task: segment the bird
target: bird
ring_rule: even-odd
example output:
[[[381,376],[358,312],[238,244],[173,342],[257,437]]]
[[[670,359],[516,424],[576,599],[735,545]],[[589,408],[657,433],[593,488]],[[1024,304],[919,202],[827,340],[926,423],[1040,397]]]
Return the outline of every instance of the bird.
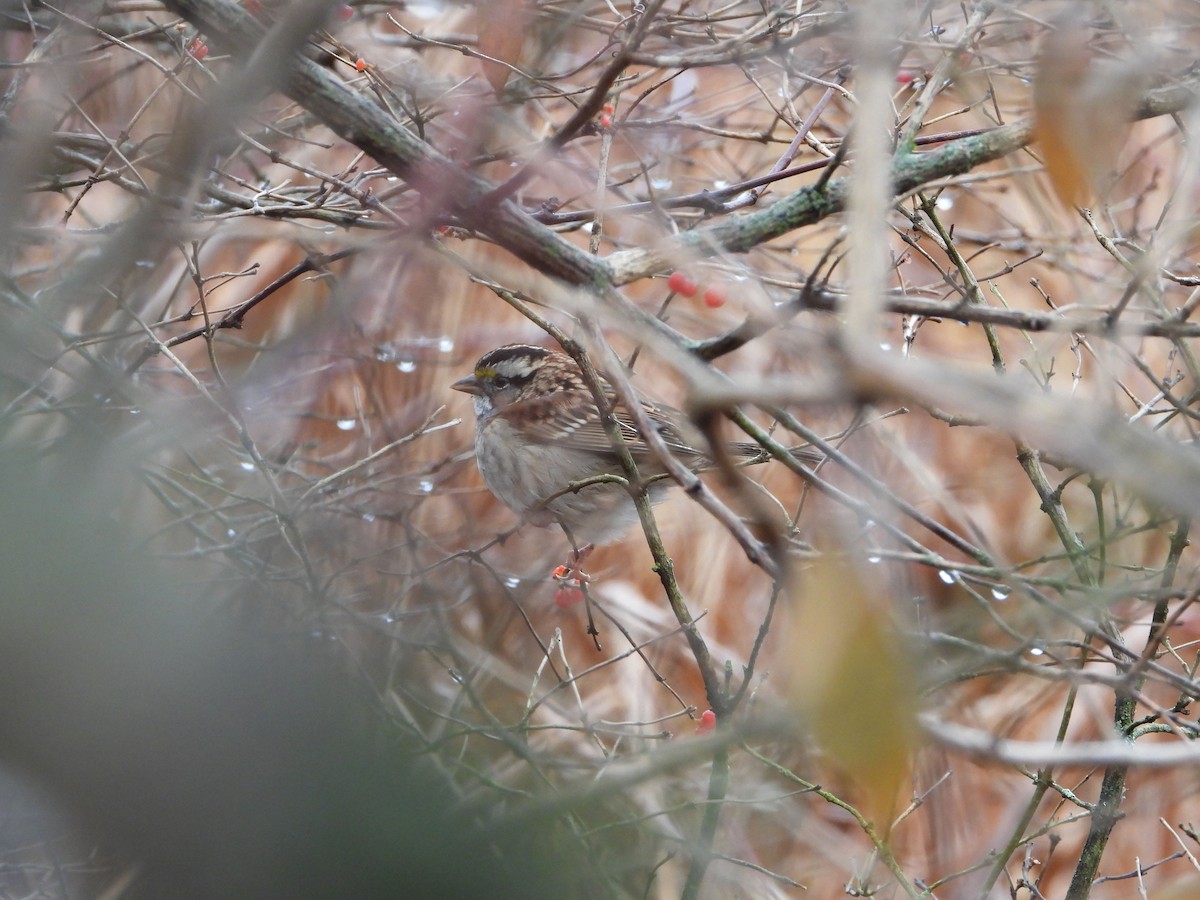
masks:
[[[472,395],[475,415],[475,451],[477,466],[491,493],[525,520],[537,526],[560,525],[577,553],[620,539],[639,517],[628,490],[619,482],[595,483],[573,489],[578,482],[602,475],[624,475],[619,457],[602,423],[600,412],[578,364],[567,353],[521,342],[492,349],[479,358],[472,374],[451,384],[452,389]],[[642,399],[641,408],[671,453],[694,472],[714,466],[713,460],[697,447],[701,436],[681,411]],[[601,376],[601,387],[641,476],[649,479],[666,471],[608,381]],[[761,462],[770,458],[758,443],[730,442],[724,448],[736,462]],[[649,498],[653,504],[665,498],[673,482],[662,477],[649,481]],[[799,458],[812,462],[825,458],[816,451],[804,448],[791,452]]]

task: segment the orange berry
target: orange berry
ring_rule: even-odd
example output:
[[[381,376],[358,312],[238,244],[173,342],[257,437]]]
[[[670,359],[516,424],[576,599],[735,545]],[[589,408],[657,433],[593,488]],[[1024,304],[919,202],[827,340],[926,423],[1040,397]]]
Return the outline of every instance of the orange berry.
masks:
[[[360,58],[356,60],[355,65],[356,70],[361,73],[365,71],[368,65],[364,59]]]

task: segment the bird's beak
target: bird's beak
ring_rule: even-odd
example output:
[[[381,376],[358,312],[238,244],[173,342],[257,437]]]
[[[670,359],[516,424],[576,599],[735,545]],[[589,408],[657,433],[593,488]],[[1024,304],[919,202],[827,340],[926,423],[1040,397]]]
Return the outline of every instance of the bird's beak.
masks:
[[[477,378],[473,374],[454,382],[451,386],[452,389],[477,396],[483,396],[483,389]]]

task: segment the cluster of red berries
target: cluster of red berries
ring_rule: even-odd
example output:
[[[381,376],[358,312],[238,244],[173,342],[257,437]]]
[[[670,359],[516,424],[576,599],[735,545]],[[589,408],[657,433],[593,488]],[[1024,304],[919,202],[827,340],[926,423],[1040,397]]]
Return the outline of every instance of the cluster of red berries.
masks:
[[[676,271],[668,278],[668,288],[673,292],[689,298],[696,296],[700,291],[700,286],[692,279],[682,272]],[[724,305],[727,300],[724,289],[719,286],[706,286],[701,297],[706,306],[715,309]]]

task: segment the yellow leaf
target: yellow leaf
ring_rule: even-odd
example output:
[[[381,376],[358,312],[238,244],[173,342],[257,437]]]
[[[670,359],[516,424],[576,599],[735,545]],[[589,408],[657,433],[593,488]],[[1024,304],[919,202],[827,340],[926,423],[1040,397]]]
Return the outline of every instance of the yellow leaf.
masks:
[[[1090,32],[1078,18],[1066,18],[1047,34],[1040,52],[1033,90],[1034,132],[1052,187],[1067,206],[1085,206],[1101,195],[1126,137],[1142,79],[1136,69],[1109,63],[1097,64],[1089,45]]]
[[[792,591],[796,614],[791,618],[789,694],[820,749],[862,792],[861,806],[885,831],[895,814],[898,792],[908,781],[911,755],[916,744],[916,680],[906,648],[892,621],[884,593],[872,591],[850,566],[829,560],[808,571]]]

